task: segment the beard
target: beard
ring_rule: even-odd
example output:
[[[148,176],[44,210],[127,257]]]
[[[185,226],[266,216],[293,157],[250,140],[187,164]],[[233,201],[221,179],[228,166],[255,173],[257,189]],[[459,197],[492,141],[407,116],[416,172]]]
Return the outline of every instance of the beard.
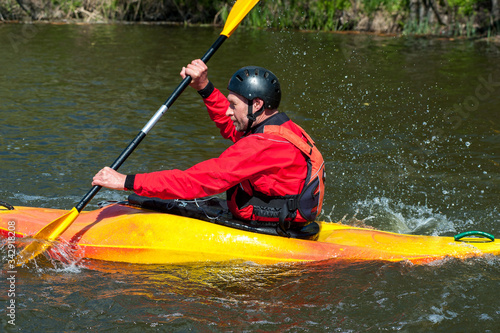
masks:
[[[236,131],[240,132],[244,132],[246,129],[247,124],[243,124],[240,122],[236,120],[234,120],[233,123],[234,126]]]

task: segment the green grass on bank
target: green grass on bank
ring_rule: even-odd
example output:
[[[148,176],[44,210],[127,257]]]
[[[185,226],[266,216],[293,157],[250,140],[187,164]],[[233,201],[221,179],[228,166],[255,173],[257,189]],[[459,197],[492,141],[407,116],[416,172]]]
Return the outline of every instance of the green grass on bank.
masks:
[[[244,21],[243,25],[252,27],[309,30],[334,31],[350,30],[373,31],[388,33],[446,35],[451,36],[462,35],[471,36],[479,34],[496,34],[500,29],[500,11],[497,5],[500,1],[487,0],[323,0],[261,0]],[[214,0],[56,0],[0,0],[0,20],[16,20],[23,19],[56,21],[71,20],[90,22],[131,21],[165,21],[186,24],[222,24],[229,12],[232,1]]]

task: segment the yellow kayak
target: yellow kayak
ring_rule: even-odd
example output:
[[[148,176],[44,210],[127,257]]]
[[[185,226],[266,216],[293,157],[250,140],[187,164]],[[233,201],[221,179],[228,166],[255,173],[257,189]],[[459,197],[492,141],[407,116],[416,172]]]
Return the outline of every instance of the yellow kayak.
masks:
[[[92,211],[83,211],[75,222],[61,235],[60,240],[71,248],[75,259],[89,259],[142,264],[161,264],[218,261],[244,261],[263,264],[312,262],[337,259],[361,261],[406,261],[418,264],[449,257],[465,258],[489,254],[500,255],[500,243],[487,233],[488,238],[468,237],[450,237],[407,235],[349,226],[338,223],[318,222],[320,230],[316,240],[297,239],[251,232],[192,218],[158,212],[130,205],[126,203],[117,203]],[[36,234],[42,227],[64,214],[65,210],[25,207],[9,207],[0,207],[0,237],[5,239],[1,243],[24,237]]]

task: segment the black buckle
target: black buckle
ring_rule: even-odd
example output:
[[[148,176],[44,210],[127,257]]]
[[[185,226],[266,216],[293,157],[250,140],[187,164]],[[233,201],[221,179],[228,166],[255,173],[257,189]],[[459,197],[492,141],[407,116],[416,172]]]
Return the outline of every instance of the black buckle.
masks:
[[[297,199],[295,198],[291,198],[287,200],[286,200],[281,210],[279,217],[279,223],[277,229],[277,233],[281,236],[290,238],[292,236],[286,231],[290,229],[291,225],[291,221],[286,221],[286,218],[290,217],[297,209]]]

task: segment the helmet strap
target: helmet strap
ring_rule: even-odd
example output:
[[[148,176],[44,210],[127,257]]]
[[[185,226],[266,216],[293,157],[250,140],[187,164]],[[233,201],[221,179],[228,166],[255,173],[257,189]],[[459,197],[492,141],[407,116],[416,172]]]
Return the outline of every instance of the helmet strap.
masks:
[[[262,108],[254,113],[253,112],[253,100],[248,100],[248,115],[247,113],[248,122],[247,127],[245,131],[244,136],[246,136],[250,131],[254,122],[255,122],[257,117],[261,115],[264,111],[264,105],[261,107]]]

